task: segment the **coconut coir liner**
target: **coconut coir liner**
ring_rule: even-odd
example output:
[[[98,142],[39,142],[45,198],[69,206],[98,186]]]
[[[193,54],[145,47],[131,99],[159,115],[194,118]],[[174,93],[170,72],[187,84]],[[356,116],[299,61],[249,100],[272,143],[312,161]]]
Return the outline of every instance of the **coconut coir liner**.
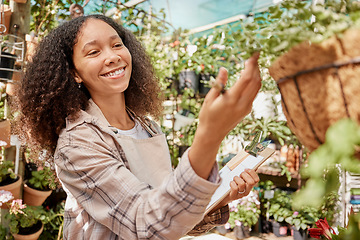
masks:
[[[277,82],[282,98],[282,107],[290,128],[299,139],[310,151],[314,150],[325,141],[325,134],[329,126],[342,118],[350,117],[360,123],[360,64],[349,63],[340,67],[327,67],[326,69],[313,71],[295,76],[292,76],[306,70],[312,69],[337,63],[346,63],[360,56],[360,30],[356,29],[350,29],[341,35],[332,37],[319,44],[312,44],[304,42],[294,47],[275,61],[269,69],[270,74]]]

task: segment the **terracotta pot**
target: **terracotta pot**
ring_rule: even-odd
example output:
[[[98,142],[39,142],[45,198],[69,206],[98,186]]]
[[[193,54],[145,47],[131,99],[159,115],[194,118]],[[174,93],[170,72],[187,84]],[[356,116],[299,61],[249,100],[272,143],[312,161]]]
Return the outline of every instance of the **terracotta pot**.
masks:
[[[3,190],[11,192],[14,197],[14,199],[20,199],[21,188],[22,184],[22,177],[18,175],[18,177],[16,181],[10,184],[2,186],[0,186],[0,190]],[[3,209],[8,209],[7,205],[5,204],[4,204],[0,207]]]
[[[52,190],[47,190],[43,191],[32,188],[24,184],[24,188],[23,197],[24,203],[30,206],[41,206],[45,200],[49,197],[52,192]]]
[[[1,9],[4,8],[4,19],[6,30],[4,33],[4,34],[8,34],[9,32],[11,16],[12,14],[11,9],[9,5],[1,5],[0,3],[0,7]],[[2,31],[5,29],[0,29],[0,31]]]
[[[8,145],[4,147],[10,147],[10,143],[11,131],[10,121],[8,119],[4,119],[6,120],[0,121],[0,139],[1,141],[5,141],[7,144]]]
[[[26,0],[13,0],[17,3],[26,3],[28,1]]]
[[[42,224],[40,229],[36,232],[32,234],[25,235],[19,234],[12,234],[15,240],[37,240],[43,231],[43,224]]]

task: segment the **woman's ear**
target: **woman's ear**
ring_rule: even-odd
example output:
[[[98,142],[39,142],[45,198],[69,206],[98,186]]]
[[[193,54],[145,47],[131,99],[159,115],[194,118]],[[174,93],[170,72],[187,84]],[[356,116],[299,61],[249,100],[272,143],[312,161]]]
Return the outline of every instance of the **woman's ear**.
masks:
[[[74,78],[77,83],[81,83],[82,81],[82,80],[76,71],[77,70],[73,70],[71,71]]]

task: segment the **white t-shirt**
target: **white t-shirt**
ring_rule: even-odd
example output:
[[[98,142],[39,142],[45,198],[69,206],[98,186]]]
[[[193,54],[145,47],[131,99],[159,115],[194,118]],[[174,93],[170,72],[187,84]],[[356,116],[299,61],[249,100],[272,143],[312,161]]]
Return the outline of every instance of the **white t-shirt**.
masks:
[[[135,139],[146,139],[150,137],[149,133],[145,130],[137,120],[135,120],[135,125],[132,129],[126,130],[121,130],[117,128],[116,128],[118,132],[117,134],[126,135],[124,136],[129,136]]]

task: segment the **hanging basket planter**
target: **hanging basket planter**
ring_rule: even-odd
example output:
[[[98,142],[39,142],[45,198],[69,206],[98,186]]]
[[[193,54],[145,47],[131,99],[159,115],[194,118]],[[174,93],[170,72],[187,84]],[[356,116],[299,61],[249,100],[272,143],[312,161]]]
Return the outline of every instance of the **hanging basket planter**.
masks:
[[[275,61],[269,69],[270,74],[276,81],[281,94],[283,111],[288,121],[289,127],[302,143],[311,151],[315,150],[319,146],[325,142],[325,134],[329,126],[343,118],[350,118],[360,123],[360,83],[359,79],[360,73],[360,48],[358,44],[360,41],[360,30],[356,29],[349,29],[340,36],[334,36],[319,44],[315,44],[303,43],[294,47]]]

